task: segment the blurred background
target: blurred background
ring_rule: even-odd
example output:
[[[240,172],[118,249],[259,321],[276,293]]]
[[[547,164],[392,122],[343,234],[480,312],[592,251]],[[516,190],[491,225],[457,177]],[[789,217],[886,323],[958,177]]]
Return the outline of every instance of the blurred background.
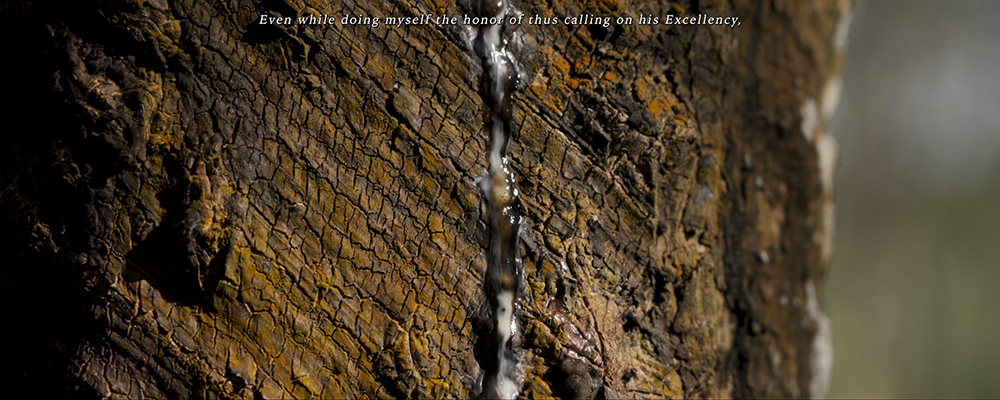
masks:
[[[834,331],[835,363],[830,398],[1000,397],[1000,1],[858,1],[850,32],[843,97],[830,129],[842,149],[837,181],[836,249],[824,292]]]

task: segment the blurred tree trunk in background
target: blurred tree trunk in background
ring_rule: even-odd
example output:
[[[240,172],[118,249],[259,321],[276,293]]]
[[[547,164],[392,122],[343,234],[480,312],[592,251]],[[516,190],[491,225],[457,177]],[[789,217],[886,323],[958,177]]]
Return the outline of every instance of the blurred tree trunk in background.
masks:
[[[260,16],[410,16],[471,13],[470,5],[417,0],[380,4],[303,0],[115,1],[3,2],[5,102],[0,184],[3,256],[0,279],[5,318],[2,387],[43,397],[264,398],[470,397],[479,373],[474,356],[474,317],[481,302],[484,224],[475,183],[484,167],[486,146],[478,87],[481,66],[471,47],[471,29],[449,26],[260,25]],[[641,5],[614,1],[513,4],[527,16],[610,15],[611,26],[522,26],[510,33],[510,50],[522,68],[512,159],[526,215],[522,244],[527,283],[521,310],[524,396],[589,398],[722,396],[803,397],[823,391],[829,365],[828,326],[816,300],[831,244],[833,144],[823,131],[835,97],[848,3],[788,1]],[[638,25],[638,15],[698,16],[740,16],[740,27]],[[614,25],[617,15],[636,18],[632,25]]]

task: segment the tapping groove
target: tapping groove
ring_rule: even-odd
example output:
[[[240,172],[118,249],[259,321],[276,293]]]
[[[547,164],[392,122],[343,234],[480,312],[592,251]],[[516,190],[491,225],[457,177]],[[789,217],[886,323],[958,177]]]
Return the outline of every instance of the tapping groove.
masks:
[[[482,26],[479,30],[475,46],[482,63],[483,72],[480,89],[486,112],[484,123],[490,136],[487,171],[479,182],[482,196],[486,206],[489,227],[486,248],[486,271],[483,282],[486,310],[480,336],[477,358],[483,371],[480,398],[516,398],[520,386],[513,375],[518,362],[518,356],[514,341],[517,334],[518,295],[523,287],[523,273],[517,244],[521,215],[517,189],[507,153],[512,134],[512,93],[517,84],[518,76],[506,47],[504,20],[509,6],[506,0],[481,0],[477,11],[480,18],[496,20],[499,24]]]

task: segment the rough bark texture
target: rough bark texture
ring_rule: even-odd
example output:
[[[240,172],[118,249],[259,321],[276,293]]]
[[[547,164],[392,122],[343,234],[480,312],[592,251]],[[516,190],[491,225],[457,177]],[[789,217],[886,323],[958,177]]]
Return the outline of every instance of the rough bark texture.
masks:
[[[480,64],[463,27],[260,26],[259,16],[472,14],[469,4],[431,0],[407,0],[397,3],[310,0],[228,1],[112,0],[63,3],[39,1],[1,4],[6,83],[0,185],[1,297],[6,310],[0,386],[44,396],[155,398],[316,398],[471,397],[479,372],[474,358],[475,316],[482,299],[484,219],[475,183],[485,166],[486,145],[479,93]],[[511,37],[511,52],[523,68],[512,156],[526,216],[522,241],[527,288],[522,298],[524,397],[528,398],[806,396],[817,392],[816,336],[825,323],[814,302],[829,255],[830,195],[824,168],[825,84],[840,75],[835,32],[848,6],[844,2],[751,1],[638,4],[613,0],[529,4],[513,1],[525,15],[736,15],[742,26],[521,26]]]

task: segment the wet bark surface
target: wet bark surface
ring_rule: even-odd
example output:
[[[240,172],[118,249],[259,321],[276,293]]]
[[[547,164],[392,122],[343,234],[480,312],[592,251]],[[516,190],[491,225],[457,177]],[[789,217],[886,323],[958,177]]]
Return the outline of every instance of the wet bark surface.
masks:
[[[1,295],[7,310],[1,385],[43,396],[154,398],[469,398],[481,373],[476,362],[474,320],[483,301],[485,214],[476,189],[488,150],[478,86],[482,70],[467,28],[430,25],[397,28],[329,25],[259,25],[259,16],[473,14],[470,4],[441,2],[207,1],[5,2],[1,7],[7,86],[0,165]],[[513,100],[515,131],[510,153],[525,218],[520,229],[526,286],[521,298],[522,398],[801,397],[816,393],[816,338],[824,323],[814,300],[829,258],[831,190],[824,180],[822,146],[803,104],[824,100],[824,86],[840,74],[835,35],[845,3],[765,2],[638,4],[612,1],[512,4],[526,15],[736,15],[741,27],[523,25],[511,33],[509,50],[522,70],[520,90]]]

